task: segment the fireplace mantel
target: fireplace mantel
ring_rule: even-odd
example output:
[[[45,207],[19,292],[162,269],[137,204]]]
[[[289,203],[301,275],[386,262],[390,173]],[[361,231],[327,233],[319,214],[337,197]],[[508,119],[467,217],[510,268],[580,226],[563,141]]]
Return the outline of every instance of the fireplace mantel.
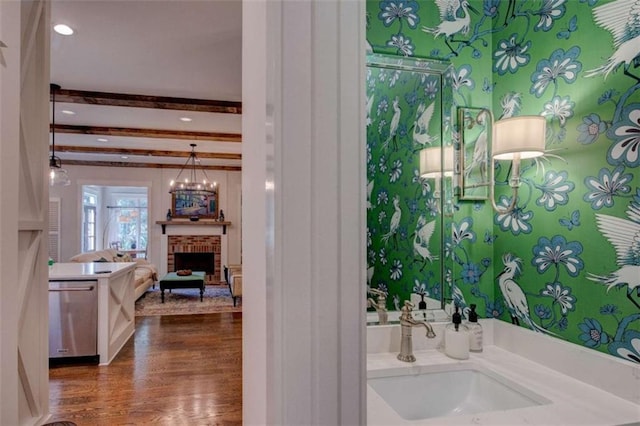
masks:
[[[226,230],[227,226],[231,226],[231,222],[227,221],[222,221],[202,219],[197,221],[185,220],[158,221],[155,223],[162,226],[162,234],[166,234],[166,225],[173,226],[222,226],[222,233],[226,235]]]

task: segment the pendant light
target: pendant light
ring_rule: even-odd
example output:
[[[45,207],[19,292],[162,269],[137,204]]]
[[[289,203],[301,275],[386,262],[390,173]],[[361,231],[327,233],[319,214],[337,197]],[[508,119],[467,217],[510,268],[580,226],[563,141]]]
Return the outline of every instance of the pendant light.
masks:
[[[69,186],[71,183],[66,169],[63,169],[61,159],[55,156],[55,97],[56,93],[61,87],[56,84],[50,84],[50,89],[52,96],[52,108],[53,112],[52,117],[52,126],[51,130],[52,142],[52,147],[51,156],[49,160],[49,180],[50,186]]]
[[[203,167],[200,167],[200,179],[198,176],[196,165],[199,161],[196,156],[195,150],[196,144],[190,144],[192,150],[188,158],[175,179],[170,182],[170,193],[181,192],[185,192],[202,195],[214,195],[217,191],[217,183],[210,180],[207,175]]]

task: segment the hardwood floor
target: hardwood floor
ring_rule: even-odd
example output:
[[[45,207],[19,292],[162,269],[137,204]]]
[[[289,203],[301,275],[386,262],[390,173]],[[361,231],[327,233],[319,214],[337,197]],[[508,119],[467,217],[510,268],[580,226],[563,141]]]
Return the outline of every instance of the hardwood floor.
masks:
[[[93,425],[138,425],[142,424],[175,425],[229,425],[242,423],[242,313],[219,313],[215,314],[137,317],[135,334],[109,366],[60,366],[50,368],[50,409],[53,421],[74,421],[78,426]]]

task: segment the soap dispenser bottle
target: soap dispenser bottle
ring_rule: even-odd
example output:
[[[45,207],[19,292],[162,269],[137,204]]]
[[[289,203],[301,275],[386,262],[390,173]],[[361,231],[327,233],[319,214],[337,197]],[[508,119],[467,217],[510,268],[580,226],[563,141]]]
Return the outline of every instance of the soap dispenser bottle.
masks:
[[[456,304],[454,313],[452,316],[452,323],[448,324],[445,329],[445,354],[451,358],[464,360],[469,358],[469,334],[468,329],[462,322],[461,314],[459,312],[459,308]]]
[[[468,327],[469,329],[469,350],[472,352],[482,352],[483,348],[483,331],[482,327],[478,322],[478,317],[475,304],[471,304],[470,307]]]

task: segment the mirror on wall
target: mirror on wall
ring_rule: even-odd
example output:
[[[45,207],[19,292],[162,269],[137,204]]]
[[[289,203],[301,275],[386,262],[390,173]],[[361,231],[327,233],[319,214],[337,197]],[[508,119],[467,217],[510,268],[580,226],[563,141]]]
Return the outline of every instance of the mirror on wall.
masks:
[[[453,176],[454,152],[452,138],[452,118],[454,114],[448,62],[374,54],[367,55],[366,81],[367,179],[367,286],[368,323],[375,324],[386,319],[391,322],[398,318],[397,313],[407,300],[412,302],[418,312],[413,316],[422,319],[437,319],[444,309],[444,300],[451,300],[446,283],[445,230],[453,215]]]
[[[493,131],[493,118],[490,111],[484,108],[457,107],[457,122],[460,141],[460,151],[459,155],[460,165],[460,200],[488,200],[490,185],[490,170],[491,138]]]

